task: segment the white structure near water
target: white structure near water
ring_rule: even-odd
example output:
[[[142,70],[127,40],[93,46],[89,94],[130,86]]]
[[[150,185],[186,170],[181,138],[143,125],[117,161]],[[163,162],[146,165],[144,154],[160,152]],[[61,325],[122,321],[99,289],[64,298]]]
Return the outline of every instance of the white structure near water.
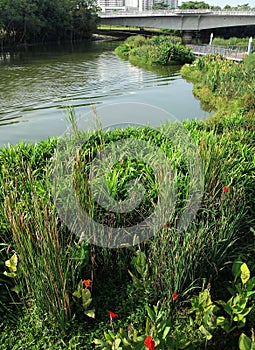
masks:
[[[135,11],[139,10],[140,11],[151,10],[153,5],[156,3],[162,3],[162,2],[168,7],[174,9],[178,7],[178,0],[97,0],[98,6],[102,8],[102,12],[117,11],[130,11],[134,10]]]

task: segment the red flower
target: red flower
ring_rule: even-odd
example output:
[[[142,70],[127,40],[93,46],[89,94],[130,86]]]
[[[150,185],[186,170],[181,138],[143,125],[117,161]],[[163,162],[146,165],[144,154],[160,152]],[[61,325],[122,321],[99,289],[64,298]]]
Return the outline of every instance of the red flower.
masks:
[[[152,337],[150,335],[148,336],[147,336],[144,342],[145,346],[150,350],[154,350],[155,348],[155,343]]]
[[[86,289],[87,288],[91,287],[91,282],[92,282],[89,278],[88,280],[83,280],[82,282],[84,286],[85,284]]]
[[[179,294],[177,294],[176,292],[172,294],[172,299],[175,300],[178,298]]]
[[[119,315],[111,311],[108,311],[109,314],[111,319],[118,317]]]
[[[223,190],[226,194],[229,190],[230,189],[226,186],[224,186]]]

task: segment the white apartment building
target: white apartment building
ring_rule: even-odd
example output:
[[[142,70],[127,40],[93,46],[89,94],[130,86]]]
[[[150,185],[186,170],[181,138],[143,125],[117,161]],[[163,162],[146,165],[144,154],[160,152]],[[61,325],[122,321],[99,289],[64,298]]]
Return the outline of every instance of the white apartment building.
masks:
[[[151,10],[154,3],[159,2],[163,2],[170,8],[177,8],[178,6],[178,0],[96,0],[98,1],[98,5],[101,7],[103,12],[110,11],[138,11],[136,10],[142,11]]]

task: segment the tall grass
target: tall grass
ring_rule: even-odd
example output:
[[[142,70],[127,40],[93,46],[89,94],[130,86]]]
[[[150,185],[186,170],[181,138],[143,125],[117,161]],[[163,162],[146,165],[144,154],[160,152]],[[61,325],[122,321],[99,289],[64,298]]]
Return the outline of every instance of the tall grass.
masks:
[[[254,160],[254,148],[253,141],[248,139],[245,132],[239,129],[239,134],[229,128],[219,135],[215,130],[203,130],[206,124],[196,123],[187,123],[194,139],[199,148],[204,165],[205,185],[203,199],[196,218],[186,231],[180,233],[176,230],[175,221],[171,222],[162,230],[157,233],[149,248],[149,259],[151,267],[152,279],[156,293],[160,298],[165,297],[170,303],[172,293],[180,291],[184,300],[194,287],[200,287],[202,276],[209,283],[240,254],[245,253],[245,248],[241,249],[244,237],[249,235],[249,227],[254,224],[251,195],[254,191],[254,180],[251,179]],[[229,188],[228,194],[223,191],[224,185]]]
[[[75,245],[72,235],[60,221],[52,201],[48,166],[56,144],[56,139],[36,145],[19,145],[15,147],[10,147],[1,151],[1,186],[3,198],[4,215],[8,230],[1,233],[1,240],[8,242],[16,252],[18,257],[18,275],[16,279],[21,300],[28,305],[35,305],[41,318],[57,324],[64,329],[66,321],[72,317],[71,304],[72,300],[71,296],[78,282],[80,267],[84,259],[80,246]]]
[[[50,160],[56,147],[56,142],[32,146],[21,145],[1,150],[1,183],[5,221],[8,228],[6,235],[18,255],[19,276],[18,281],[21,287],[22,301],[30,305],[35,305],[42,319],[52,318],[61,327],[75,314],[76,309],[72,299],[72,294],[81,278],[86,278],[92,271],[96,281],[92,296],[97,299],[97,287],[102,285],[101,278],[111,279],[111,274],[118,275],[120,281],[126,279],[132,256],[132,251],[126,248],[110,249],[106,247],[94,247],[93,240],[81,247],[81,241],[74,229],[81,228],[74,219],[74,226],[66,227],[64,218],[58,210],[60,205],[72,207],[72,199],[69,200],[70,179],[82,209],[89,213],[93,219],[111,228],[132,226],[139,223],[153,212],[158,199],[159,193],[151,165],[133,157],[125,156],[122,161],[115,162],[111,168],[105,167],[105,179],[111,196],[116,200],[125,200],[129,197],[127,183],[135,178],[140,178],[146,191],[142,203],[134,210],[127,213],[117,213],[102,207],[90,193],[90,170],[97,153],[123,140],[130,139],[148,142],[165,154],[177,174],[176,183],[178,191],[175,205],[161,230],[155,230],[154,235],[138,248],[146,252],[149,265],[152,292],[150,301],[167,300],[166,305],[171,304],[171,296],[175,291],[181,295],[180,300],[186,301],[191,294],[194,288],[199,288],[205,279],[210,284],[215,278],[236,256],[245,252],[250,226],[254,225],[254,129],[243,130],[244,118],[222,118],[221,125],[217,124],[192,121],[184,124],[191,135],[201,157],[205,181],[203,197],[198,213],[191,224],[182,231],[178,231],[178,222],[184,211],[190,209],[189,193],[191,189],[190,176],[186,163],[188,151],[183,145],[180,149],[164,134],[163,129],[156,130],[149,127],[95,132],[89,135],[76,131],[76,136],[71,141],[71,145],[80,145],[73,154],[73,164],[64,156],[67,163],[60,162],[63,171],[67,173],[67,181],[62,181],[59,172],[58,187],[66,196],[55,197],[58,201],[57,209],[53,199],[49,175]],[[74,210],[71,214],[72,218],[77,219],[79,213]],[[93,232],[85,232],[85,241],[93,234]],[[40,158],[34,157],[40,147]],[[57,148],[63,150],[61,141]],[[229,188],[228,192],[223,191],[224,186]],[[176,126],[170,125],[173,131]],[[43,156],[44,146],[46,151]]]

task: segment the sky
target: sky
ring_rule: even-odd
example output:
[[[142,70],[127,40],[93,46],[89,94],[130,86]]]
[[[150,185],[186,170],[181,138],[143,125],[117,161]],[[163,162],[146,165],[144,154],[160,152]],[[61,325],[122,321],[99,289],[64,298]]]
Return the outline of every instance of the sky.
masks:
[[[226,5],[235,6],[239,5],[246,4],[248,3],[251,7],[255,7],[255,0],[201,0],[203,1],[211,5],[215,6],[219,6],[223,7]],[[186,2],[190,0],[187,0],[183,1],[179,0],[178,3],[180,6],[182,2]],[[200,0],[196,0],[198,1],[200,1]]]

